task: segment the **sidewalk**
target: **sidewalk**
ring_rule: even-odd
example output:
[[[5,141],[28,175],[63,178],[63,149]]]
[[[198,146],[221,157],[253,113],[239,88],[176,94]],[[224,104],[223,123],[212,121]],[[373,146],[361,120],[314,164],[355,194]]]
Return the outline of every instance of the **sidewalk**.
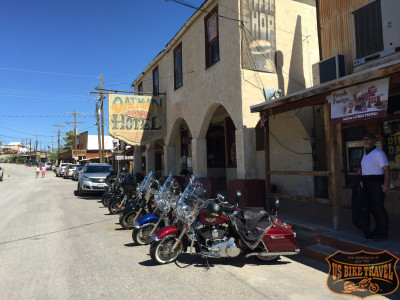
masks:
[[[278,218],[283,222],[293,225],[294,229],[298,234],[298,239],[302,240],[301,247],[305,244],[313,244],[311,235],[315,236],[319,233],[323,233],[327,235],[370,247],[382,250],[386,250],[394,254],[400,254],[400,217],[389,214],[389,236],[388,240],[382,241],[369,240],[365,239],[361,231],[352,224],[351,209],[341,208],[341,230],[335,231],[333,228],[333,213],[330,205],[294,200],[280,199],[280,208],[278,212]]]

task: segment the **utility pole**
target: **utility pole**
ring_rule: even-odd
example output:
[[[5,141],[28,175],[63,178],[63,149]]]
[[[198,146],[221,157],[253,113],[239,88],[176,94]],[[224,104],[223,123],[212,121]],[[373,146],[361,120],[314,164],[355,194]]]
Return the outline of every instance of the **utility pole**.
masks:
[[[76,112],[76,110],[73,111],[75,112],[66,112],[69,114],[74,114],[74,122],[66,122],[67,124],[74,123],[74,141],[73,150],[75,151],[75,155],[73,155],[74,161],[75,163],[76,161],[76,159],[75,159],[77,151],[77,123],[86,123],[84,122],[77,122],[76,119],[76,115],[79,114],[84,114],[80,112]]]
[[[52,153],[54,151],[53,148],[53,135],[52,138]]]
[[[105,162],[105,154],[104,135],[104,117],[103,102],[104,98],[103,93],[103,77],[101,73],[100,78],[100,92],[101,110],[101,120],[102,138],[101,150],[102,154],[102,161],[99,162],[103,163]]]
[[[99,143],[99,157],[101,163],[103,161],[103,157],[101,149],[101,143],[100,128],[99,111],[99,105],[100,104],[96,103],[96,117],[97,123],[96,121],[97,129],[97,135]]]
[[[58,146],[57,153],[59,153],[60,149],[60,144],[61,146],[60,141],[60,132],[61,134],[60,129],[61,127],[65,127],[65,126],[58,124],[60,125],[54,125],[52,126],[57,126],[58,128]]]
[[[103,159],[102,158],[101,141],[100,129],[99,114],[99,106],[97,102],[96,104],[96,118],[97,122],[96,122],[98,134],[98,140],[99,156],[100,161],[101,163]]]
[[[104,135],[104,116],[103,101],[105,97],[104,94],[111,94],[108,92],[104,93],[103,84],[103,77],[101,73],[100,78],[100,88],[96,87],[96,90],[100,90],[100,92],[90,92],[90,94],[100,94],[100,99],[97,101],[100,101],[101,119],[101,144],[99,141],[99,154],[100,162],[103,163],[105,162],[105,153],[104,146],[105,148]],[[98,114],[99,109],[97,105],[96,106],[96,114]],[[96,121],[100,124],[100,120]]]

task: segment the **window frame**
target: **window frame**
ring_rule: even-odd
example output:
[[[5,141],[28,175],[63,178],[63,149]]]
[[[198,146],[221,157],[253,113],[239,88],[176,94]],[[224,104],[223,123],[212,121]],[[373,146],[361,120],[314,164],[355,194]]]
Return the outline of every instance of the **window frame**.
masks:
[[[218,9],[218,5],[216,5],[204,18],[204,25],[205,33],[204,31],[205,43],[205,67],[206,69],[210,67],[216,63],[220,60],[220,56],[219,37],[219,26]],[[208,21],[215,16],[216,18],[216,37],[214,38],[210,41],[208,41]],[[218,58],[214,61],[211,61],[212,58],[211,47],[215,42],[218,48],[217,51]]]
[[[179,43],[178,46],[175,47],[173,52],[174,58],[174,90],[176,90],[182,86],[183,86],[183,58],[182,43]],[[177,55],[176,55],[180,50],[180,67],[177,68],[176,65]],[[177,73],[180,69],[181,75],[181,81],[179,86],[178,87],[177,80]]]
[[[152,72],[153,78],[153,95],[155,96],[159,96],[160,91],[159,90],[159,84],[160,86],[159,77],[159,69],[157,65],[153,70]],[[155,78],[155,74],[157,74],[157,85],[155,84],[156,82]]]

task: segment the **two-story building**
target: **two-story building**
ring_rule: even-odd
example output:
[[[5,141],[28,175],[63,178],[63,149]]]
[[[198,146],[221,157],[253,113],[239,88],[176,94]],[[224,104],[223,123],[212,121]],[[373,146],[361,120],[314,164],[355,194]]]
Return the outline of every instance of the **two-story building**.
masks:
[[[261,195],[264,190],[263,181],[265,177],[263,132],[258,114],[251,114],[250,106],[269,100],[275,96],[290,94],[313,85],[312,65],[319,61],[318,39],[316,16],[316,2],[312,0],[207,0],[192,16],[159,54],[134,81],[132,85],[138,94],[165,94],[166,104],[166,133],[163,138],[141,147],[137,147],[135,153],[135,172],[145,165],[146,171],[162,170],[164,174],[172,173],[178,175],[184,170],[209,176],[215,179],[218,188],[226,190],[229,182],[240,181],[245,183],[262,182],[257,188]],[[299,168],[312,170],[311,130],[313,125],[312,109],[304,109],[300,113],[284,115],[271,119],[271,148],[278,158],[270,161],[278,169],[289,170]],[[280,191],[310,196],[314,191],[314,182],[308,178],[297,177],[290,181],[277,176],[274,181]]]
[[[377,146],[385,151],[389,160],[391,171],[391,180],[396,188],[386,193],[385,205],[390,213],[398,216],[400,212],[399,198],[400,180],[399,176],[400,160],[400,61],[400,20],[397,13],[400,9],[400,2],[393,0],[361,0],[345,1],[327,0],[317,2],[321,61],[313,66],[315,85],[311,88],[285,96],[273,101],[252,106],[252,112],[259,112],[261,117],[270,120],[286,113],[296,114],[300,110],[312,108],[315,122],[315,138],[312,142],[315,172],[306,172],[302,175],[318,175],[319,180],[313,182],[323,182],[322,178],[329,179],[329,195],[323,198],[330,198],[327,202],[322,199],[313,199],[321,202],[333,204],[334,213],[334,227],[339,228],[339,208],[351,206],[351,187],[360,164],[364,150],[362,141],[364,133],[371,132],[377,136],[378,140]],[[265,156],[275,157],[272,147]],[[271,166],[267,173],[272,176],[275,169]],[[287,131],[291,132],[291,127],[287,126]],[[304,171],[299,166],[298,171]]]

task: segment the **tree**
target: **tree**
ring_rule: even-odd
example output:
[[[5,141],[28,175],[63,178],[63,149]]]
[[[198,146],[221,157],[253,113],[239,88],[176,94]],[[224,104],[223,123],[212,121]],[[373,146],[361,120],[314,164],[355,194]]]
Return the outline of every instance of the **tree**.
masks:
[[[67,137],[63,137],[63,139],[65,142],[66,143],[63,148],[65,150],[72,150],[73,146],[74,136],[74,130],[69,130],[71,131],[66,132]]]

